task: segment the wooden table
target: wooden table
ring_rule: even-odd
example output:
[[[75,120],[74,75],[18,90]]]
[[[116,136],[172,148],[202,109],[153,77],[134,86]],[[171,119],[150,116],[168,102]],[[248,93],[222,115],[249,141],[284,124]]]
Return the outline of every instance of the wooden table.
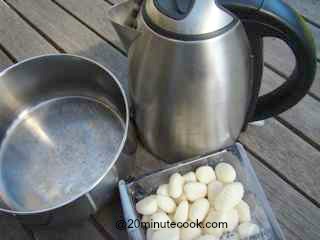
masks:
[[[249,153],[257,174],[265,190],[280,224],[287,238],[291,240],[296,239],[320,240],[320,83],[320,72],[318,72],[315,82],[309,93],[297,106],[273,119],[268,119],[264,127],[250,126],[246,133],[242,134],[240,140]],[[81,55],[94,59],[113,71],[126,88],[127,86],[127,59],[120,43],[107,18],[107,10],[119,0],[1,0],[0,5],[0,70],[14,63],[33,56],[51,53],[69,53]],[[107,206],[96,215],[83,224],[63,229],[53,229],[31,230],[19,224],[14,218],[6,216],[0,216],[0,240],[30,240],[34,239],[45,240],[80,240],[125,239],[125,233],[114,231],[114,221],[118,218],[119,206],[115,202],[113,206]],[[266,92],[282,83],[291,72],[294,64],[291,52],[283,43],[275,39],[266,39],[265,44],[265,71],[262,92]],[[314,34],[318,48],[318,69],[320,65],[320,0],[285,0],[303,15]],[[163,163],[153,160],[139,164],[139,174],[153,168],[157,168]]]

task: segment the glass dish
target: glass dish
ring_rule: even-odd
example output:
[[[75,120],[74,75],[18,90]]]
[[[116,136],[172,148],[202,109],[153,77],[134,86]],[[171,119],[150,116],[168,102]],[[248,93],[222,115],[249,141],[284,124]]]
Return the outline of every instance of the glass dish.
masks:
[[[166,168],[154,171],[138,177],[125,184],[122,180],[119,184],[119,187],[123,209],[125,220],[132,219],[140,219],[135,210],[135,203],[146,196],[154,193],[159,185],[166,183],[168,183],[169,177],[174,173],[178,172],[183,174],[195,169],[200,166],[209,165],[214,166],[220,162],[226,162],[232,165],[236,169],[237,175],[237,181],[240,181],[244,185],[245,191],[244,199],[250,206],[252,218],[252,222],[256,223],[260,228],[260,232],[258,235],[250,237],[249,239],[262,240],[272,240],[285,239],[278,223],[273,213],[268,201],[244,149],[241,144],[237,143],[223,151],[170,165]],[[131,235],[131,239],[137,240],[144,239],[144,231],[141,229],[128,229],[129,236]],[[134,234],[136,238],[132,237]]]

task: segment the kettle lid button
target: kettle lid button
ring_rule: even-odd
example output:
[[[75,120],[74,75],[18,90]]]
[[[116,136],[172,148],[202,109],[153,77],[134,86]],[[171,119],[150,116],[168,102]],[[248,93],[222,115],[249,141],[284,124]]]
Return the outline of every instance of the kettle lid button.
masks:
[[[178,11],[183,14],[188,14],[188,13],[191,9],[194,3],[194,0],[175,0],[175,1],[177,8]]]
[[[155,5],[160,12],[168,17],[172,18],[176,20],[180,20],[186,17],[190,12],[196,0],[153,0]]]
[[[166,35],[171,38],[187,39],[197,39],[203,37],[199,35],[206,34],[205,38],[208,38],[212,36],[216,36],[215,34],[222,29],[229,29],[226,27],[235,25],[237,18],[227,10],[220,6],[218,0],[145,0],[143,9],[142,10],[142,14],[144,22],[155,31],[162,35]],[[223,30],[218,34],[222,34]]]

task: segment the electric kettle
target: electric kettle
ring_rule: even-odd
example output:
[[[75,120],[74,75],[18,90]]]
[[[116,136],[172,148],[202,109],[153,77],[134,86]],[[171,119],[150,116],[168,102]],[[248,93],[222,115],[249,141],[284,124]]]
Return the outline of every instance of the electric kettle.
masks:
[[[133,117],[140,137],[146,148],[156,156],[169,162],[173,162],[222,149],[233,144],[249,122],[268,118],[285,111],[296,104],[306,94],[314,79],[316,67],[315,45],[311,34],[302,18],[286,4],[279,0],[147,0],[143,1],[131,0],[115,6],[109,10],[109,17],[125,48],[128,52],[129,62],[129,92],[133,107]],[[296,66],[291,76],[282,86],[263,96],[258,98],[263,69],[263,38],[267,36],[281,38],[292,49],[296,59]]]

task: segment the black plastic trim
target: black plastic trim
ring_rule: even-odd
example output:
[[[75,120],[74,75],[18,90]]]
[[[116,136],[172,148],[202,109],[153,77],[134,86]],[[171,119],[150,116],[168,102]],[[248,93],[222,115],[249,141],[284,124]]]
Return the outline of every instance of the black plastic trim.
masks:
[[[209,39],[220,35],[228,31],[234,27],[239,21],[239,19],[234,17],[232,22],[226,26],[220,29],[219,30],[204,34],[190,35],[184,34],[180,34],[166,30],[154,24],[146,12],[146,7],[144,6],[142,10],[142,15],[145,22],[152,30],[161,35],[165,37],[177,40],[186,41],[196,41]]]
[[[316,68],[316,57],[315,44],[311,33],[304,21],[294,10],[281,0],[276,0],[272,1],[266,0],[219,0],[222,5],[239,17],[247,32],[249,40],[251,44],[252,52],[255,57],[253,76],[256,82],[253,89],[254,93],[249,110],[247,120],[252,121],[256,121],[268,118],[274,116],[283,112],[295,105],[306,95],[314,80]],[[262,39],[265,37],[274,37],[283,39],[292,50],[295,56],[297,64],[292,74],[284,84],[266,95],[258,97],[259,86],[261,83],[263,68],[263,44]]]
[[[237,15],[237,10],[244,11],[242,10],[251,11],[256,11],[261,9],[263,5],[265,0],[218,0],[217,2],[227,9],[232,11],[233,9]],[[267,0],[269,1],[271,0]]]

